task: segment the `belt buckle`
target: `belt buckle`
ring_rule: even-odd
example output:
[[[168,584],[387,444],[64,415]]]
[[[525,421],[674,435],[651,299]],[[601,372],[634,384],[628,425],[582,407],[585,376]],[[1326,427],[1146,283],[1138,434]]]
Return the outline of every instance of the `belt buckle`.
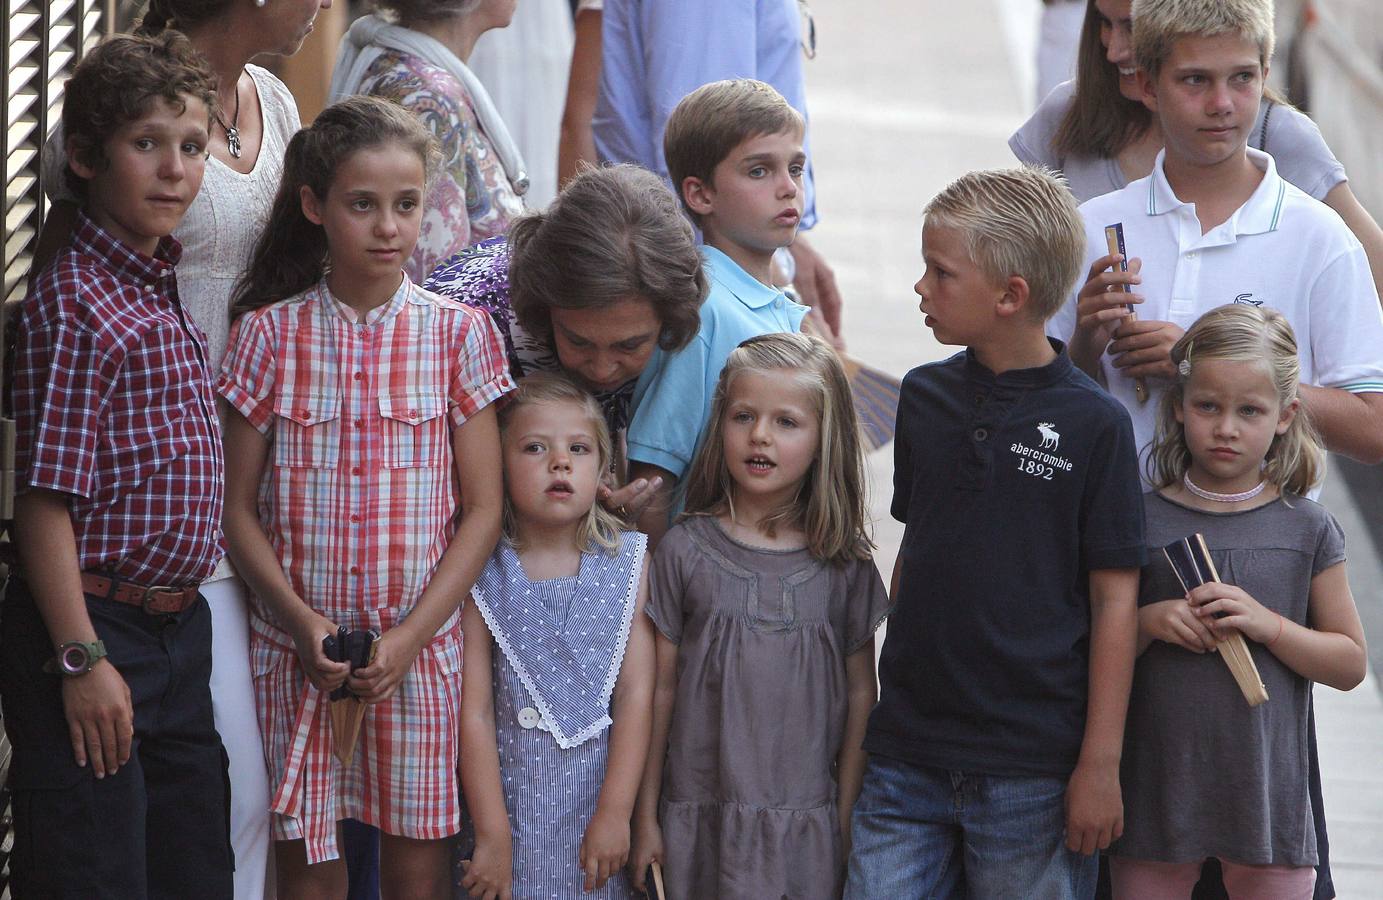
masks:
[[[152,595],[158,593],[181,593],[180,589],[174,587],[156,585],[145,588],[142,593],[140,599],[141,608],[146,615],[167,615],[182,611],[180,609],[171,611],[154,609],[151,605]]]

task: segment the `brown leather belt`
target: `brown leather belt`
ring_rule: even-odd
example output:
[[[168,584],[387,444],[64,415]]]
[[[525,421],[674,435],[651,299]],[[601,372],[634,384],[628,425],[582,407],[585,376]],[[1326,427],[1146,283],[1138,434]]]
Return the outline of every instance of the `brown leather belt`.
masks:
[[[147,615],[166,615],[179,613],[191,606],[198,598],[199,586],[180,588],[164,586],[146,587],[98,573],[82,572],[81,577],[82,590],[87,593],[105,599],[142,608]]]

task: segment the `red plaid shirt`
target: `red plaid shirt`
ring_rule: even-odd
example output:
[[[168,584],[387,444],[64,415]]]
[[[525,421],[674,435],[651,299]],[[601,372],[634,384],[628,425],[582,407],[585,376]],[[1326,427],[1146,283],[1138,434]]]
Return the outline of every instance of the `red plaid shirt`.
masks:
[[[207,363],[206,339],[179,302],[174,269],[182,250],[174,239],[164,238],[152,259],[120,243],[84,215],[79,215],[72,241],[42,273],[22,307],[18,323],[11,397],[18,435],[16,461],[20,489],[41,488],[71,495],[71,514],[80,569],[107,571],[142,585],[184,586],[205,580],[222,554],[221,527],[223,467],[219,426]]]

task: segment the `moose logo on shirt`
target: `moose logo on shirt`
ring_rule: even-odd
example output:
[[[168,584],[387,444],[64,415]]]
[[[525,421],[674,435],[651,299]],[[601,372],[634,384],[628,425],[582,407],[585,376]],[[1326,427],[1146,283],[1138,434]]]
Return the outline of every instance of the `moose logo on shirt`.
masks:
[[[1054,423],[1045,421],[1035,424],[1041,441],[1036,448],[1030,446],[1020,441],[1012,444],[1009,451],[1018,456],[1017,464],[1019,471],[1043,480],[1051,481],[1057,472],[1070,472],[1073,466],[1070,460],[1055,453],[1059,448],[1061,436]]]

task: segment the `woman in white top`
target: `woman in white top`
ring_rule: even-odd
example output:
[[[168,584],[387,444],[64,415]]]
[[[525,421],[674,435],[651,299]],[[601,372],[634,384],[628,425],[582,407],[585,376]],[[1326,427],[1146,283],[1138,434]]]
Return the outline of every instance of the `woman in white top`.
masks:
[[[287,142],[300,126],[296,102],[286,86],[268,71],[248,62],[261,54],[292,55],[312,29],[318,10],[328,8],[333,0],[152,0],[139,29],[150,34],[172,27],[184,32],[218,75],[219,112],[210,129],[210,155],[200,191],[174,235],[184,248],[177,274],[180,300],[207,337],[209,378],[217,373],[227,344],[229,300],[234,285],[248,264],[253,244],[263,227],[280,181]],[[211,686],[216,725],[228,753],[231,788],[231,836],[236,865],[234,888],[236,900],[256,900],[265,896],[269,846],[269,789],[250,673],[246,589],[224,559],[202,589],[213,615],[213,667]],[[51,135],[44,150],[45,185],[53,202],[39,245],[34,271],[68,238],[75,215],[75,198],[66,190],[64,140],[60,128]]]
[[[1009,146],[1023,163],[1043,165],[1063,172],[1079,202],[1110,192],[1149,174],[1163,141],[1158,121],[1143,104],[1136,79],[1131,40],[1131,0],[1088,0],[1075,79],[1059,85],[1045,98],[1031,118],[1010,138]],[[1364,246],[1377,284],[1383,294],[1383,231],[1352,193],[1343,167],[1333,155],[1312,120],[1270,93],[1262,102],[1249,144],[1272,155],[1283,178],[1334,209]]]

